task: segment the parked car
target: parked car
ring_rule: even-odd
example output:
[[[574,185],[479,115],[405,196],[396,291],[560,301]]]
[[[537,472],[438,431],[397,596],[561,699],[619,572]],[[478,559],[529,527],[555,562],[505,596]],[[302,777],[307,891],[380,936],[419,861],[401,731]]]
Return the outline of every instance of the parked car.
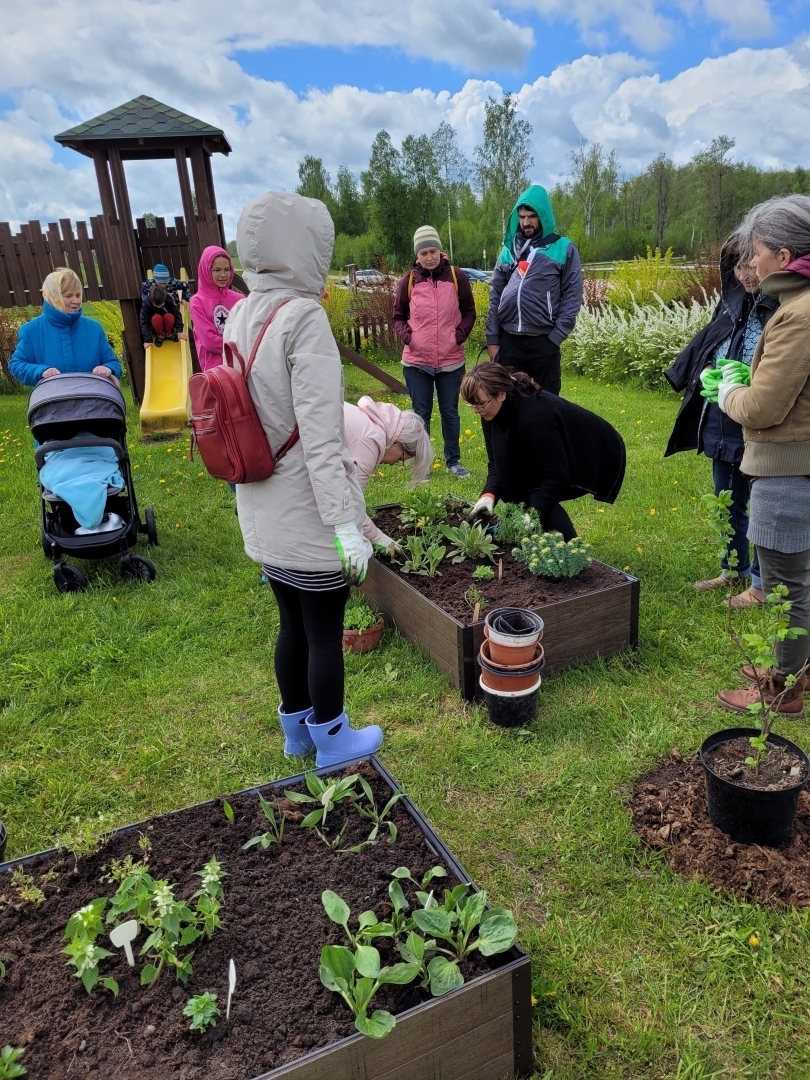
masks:
[[[360,269],[355,272],[356,285],[360,288],[370,285],[379,285],[384,284],[386,280],[386,276],[379,271],[374,269]],[[350,277],[345,275],[342,279],[343,284],[350,285]]]
[[[483,282],[488,283],[491,281],[492,273],[488,271],[484,271],[472,268],[461,268],[467,275],[471,282]]]

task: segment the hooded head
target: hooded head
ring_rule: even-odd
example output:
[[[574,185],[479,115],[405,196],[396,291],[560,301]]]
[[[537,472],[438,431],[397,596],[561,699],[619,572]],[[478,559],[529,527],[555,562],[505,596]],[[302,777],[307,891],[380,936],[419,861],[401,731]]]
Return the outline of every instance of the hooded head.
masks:
[[[292,193],[269,192],[246,206],[241,213],[237,227],[237,249],[243,268],[243,276],[251,291],[266,292],[276,290],[291,291],[299,295],[310,296],[320,301],[330,264],[334,242],[334,226],[327,208],[321,201]]]
[[[233,281],[234,272],[232,259],[226,249],[216,246],[208,246],[203,251],[198,265],[197,284],[197,292],[207,296],[219,302],[224,302],[225,296]],[[212,271],[213,263],[218,258],[225,258],[230,268],[230,272],[227,281],[223,286],[214,282]]]
[[[523,192],[517,200],[510,214],[504,238],[504,247],[499,261],[504,261],[502,253],[507,252],[511,255],[513,244],[519,228],[519,216],[518,211],[521,206],[527,206],[537,214],[540,222],[539,236],[546,236],[555,232],[556,225],[550,198],[546,189],[540,185],[533,184]]]
[[[168,284],[172,278],[169,270],[163,263],[159,263],[154,266],[153,273],[153,280],[157,283],[163,285]]]

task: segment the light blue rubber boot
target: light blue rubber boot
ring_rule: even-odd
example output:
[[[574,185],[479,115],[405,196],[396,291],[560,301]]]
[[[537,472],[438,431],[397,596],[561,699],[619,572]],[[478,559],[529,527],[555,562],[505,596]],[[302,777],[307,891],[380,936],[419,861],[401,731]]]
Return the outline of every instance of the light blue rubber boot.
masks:
[[[306,722],[307,729],[316,749],[316,768],[330,766],[352,758],[370,755],[376,752],[382,744],[384,737],[382,729],[376,725],[370,725],[358,730],[352,729],[345,711],[333,721],[321,724],[315,724],[312,718],[314,714],[308,716]]]
[[[313,711],[311,707],[305,710],[288,714],[284,712],[280,704],[278,710],[279,719],[285,736],[284,753],[285,757],[302,757],[311,754],[314,748],[314,744],[309,732],[306,720],[312,715]]]

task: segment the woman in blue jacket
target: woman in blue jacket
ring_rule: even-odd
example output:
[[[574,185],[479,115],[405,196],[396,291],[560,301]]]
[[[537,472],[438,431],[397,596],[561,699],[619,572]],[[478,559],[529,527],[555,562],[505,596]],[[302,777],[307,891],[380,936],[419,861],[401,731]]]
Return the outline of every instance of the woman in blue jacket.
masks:
[[[34,386],[43,378],[63,373],[89,373],[119,379],[122,369],[99,323],[82,315],[83,286],[75,272],[67,268],[59,268],[47,276],[43,285],[43,314],[19,327],[17,345],[9,363],[9,372],[22,384]]]

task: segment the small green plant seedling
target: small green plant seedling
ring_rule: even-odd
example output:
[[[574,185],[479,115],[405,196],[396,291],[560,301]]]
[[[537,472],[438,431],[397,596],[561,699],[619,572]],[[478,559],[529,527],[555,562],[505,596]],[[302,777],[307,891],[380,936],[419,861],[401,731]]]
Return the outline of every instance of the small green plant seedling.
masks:
[[[491,538],[480,524],[473,525],[465,521],[455,527],[443,525],[440,532],[449,541],[451,546],[447,556],[453,564],[462,563],[466,558],[479,559],[488,559],[493,562],[497,551],[496,545]]]
[[[15,958],[12,954],[4,951],[0,951],[0,980],[6,977],[8,969],[13,963]]]
[[[322,948],[320,962],[320,978],[324,986],[331,991],[340,994],[355,1016],[355,1026],[357,1030],[371,1038],[384,1038],[396,1025],[395,1017],[387,1011],[377,1009],[369,1017],[368,1010],[372,997],[383,984],[405,985],[413,981],[419,973],[419,965],[415,963],[398,963],[388,967],[382,967],[378,950],[369,946],[358,948],[356,954],[346,947],[333,945]]]
[[[261,808],[270,825],[270,829],[266,832],[250,839],[243,846],[243,851],[259,844],[264,850],[274,843],[282,843],[285,825],[285,817],[280,812],[277,819],[273,804],[266,800],[259,793],[259,799]]]
[[[478,581],[489,581],[494,579],[495,573],[494,568],[485,564],[481,564],[473,571],[472,578]]]
[[[95,985],[99,983],[117,996],[119,989],[117,981],[112,978],[101,979],[98,967],[99,961],[114,954],[96,945],[96,940],[103,931],[102,916],[108,900],[102,897],[93,901],[74,914],[68,921],[64,936],[69,939],[69,944],[62,952],[68,956],[68,963],[75,967],[74,975],[80,979],[87,993],[91,992]]]
[[[463,598],[475,615],[476,607],[479,612],[487,607],[488,602],[482,591],[472,584],[466,591]]]
[[[527,508],[521,504],[511,503],[500,503],[498,507],[495,535],[501,544],[509,545],[522,543],[524,539],[543,532],[539,515],[534,508]]]
[[[325,890],[322,894],[322,903],[329,918],[343,928],[352,946],[356,948],[361,948],[366,945],[375,937],[391,936],[392,928],[390,924],[379,922],[374,912],[370,910],[362,912],[358,917],[358,929],[355,934],[349,929],[350,908],[342,898],[331,890]]]
[[[567,543],[560,532],[549,532],[524,538],[519,546],[512,551],[513,557],[518,561],[525,563],[533,574],[556,578],[577,576],[592,561],[591,546],[576,536]]]
[[[405,526],[421,531],[427,527],[444,521],[447,515],[446,502],[444,497],[430,492],[422,488],[417,488],[403,495],[401,505],[400,520]]]
[[[4,1045],[0,1051],[0,1080],[10,1080],[17,1077],[27,1075],[27,1070],[18,1062],[25,1052],[25,1048],[21,1047],[13,1047],[10,1045]]]
[[[344,628],[362,631],[377,625],[378,615],[360,596],[355,596],[349,600],[344,613]]]
[[[26,903],[30,903],[38,905],[44,902],[46,898],[42,889],[37,886],[32,876],[27,874],[20,868],[12,872],[12,884],[20,900]]]
[[[183,1014],[191,1019],[190,1030],[203,1033],[212,1027],[216,1026],[216,1017],[221,1016],[221,1011],[217,1004],[217,995],[207,991],[191,997],[183,1009]]]
[[[223,800],[223,812],[225,816],[229,823],[234,824],[234,813],[233,809],[231,805],[227,800]]]
[[[401,546],[403,553],[406,557],[400,568],[402,574],[412,573],[419,576],[427,576],[432,578],[438,575],[438,567],[446,553],[446,547],[438,543],[428,543],[421,535],[412,535],[405,538]]]
[[[340,802],[356,795],[355,786],[358,778],[355,774],[335,780],[330,777],[323,779],[311,772],[305,774],[305,782],[310,795],[288,790],[284,790],[285,797],[298,804],[315,803],[319,805],[302,819],[301,826],[306,829],[320,825],[325,830],[328,813]]]
[[[374,823],[366,843],[376,843],[380,827],[387,827],[389,831],[389,842],[393,843],[397,837],[397,827],[389,816],[396,802],[404,796],[404,792],[400,791],[395,793],[386,803],[382,809],[378,808],[370,786],[364,777],[360,776],[359,781],[363,793],[368,803],[366,806],[356,798],[354,804],[357,811],[363,816]]]

